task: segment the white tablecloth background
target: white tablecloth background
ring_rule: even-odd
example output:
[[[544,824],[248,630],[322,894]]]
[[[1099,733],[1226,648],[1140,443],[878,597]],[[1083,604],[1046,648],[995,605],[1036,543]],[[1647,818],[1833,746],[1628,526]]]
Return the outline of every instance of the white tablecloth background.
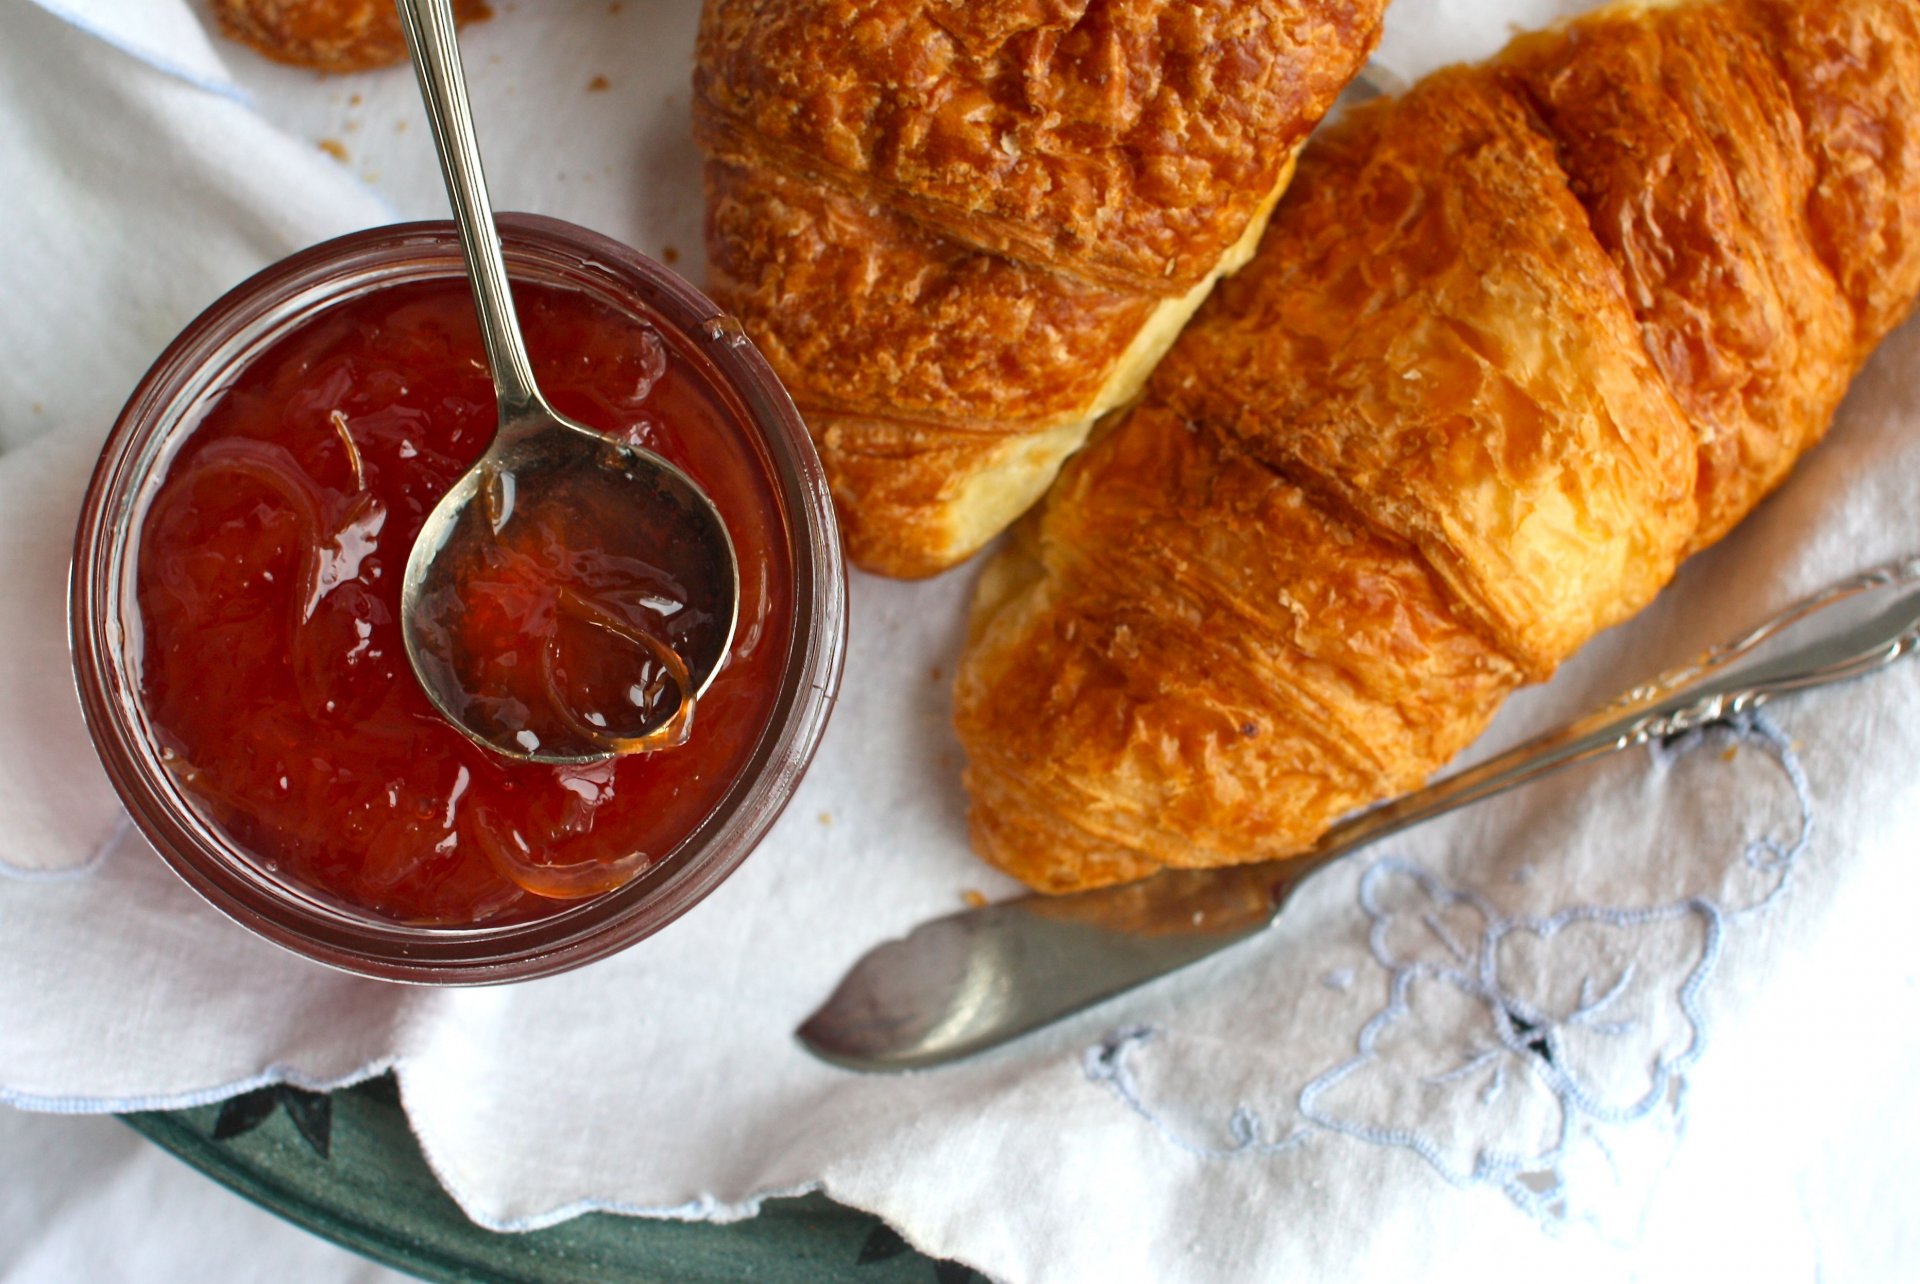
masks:
[[[74,719],[58,625],[60,554],[88,456],[139,371],[197,308],[265,261],[338,231],[444,209],[408,72],[323,80],[206,38],[183,0],[0,0],[0,339],[0,536],[18,542],[0,566],[0,939],[0,1100],[53,1114],[192,1102],[280,1074],[311,1086],[350,1081],[401,1057],[407,1104],[435,1165],[474,1217],[502,1227],[543,1224],[593,1203],[680,1217],[744,1216],[762,1195],[814,1185],[890,1218],[919,1244],[1015,1279],[1231,1280],[1319,1275],[1383,1279],[1893,1279],[1918,1273],[1920,974],[1904,944],[1919,891],[1919,665],[1782,708],[1770,720],[1666,754],[1637,754],[1442,823],[1314,881],[1273,938],[988,1058],[937,1074],[859,1081],[809,1062],[784,1035],[859,950],[979,891],[1010,890],[967,856],[945,700],[967,575],[906,587],[856,577],[849,691],[805,791],[762,852],[697,913],[644,947],[570,977],[507,990],[425,996],[347,982],[263,948],[196,905],[122,828]],[[498,205],[572,218],[699,271],[699,205],[685,111],[693,0],[587,3],[508,6],[466,38]],[[1788,488],[1651,610],[1501,715],[1495,744],[1559,720],[1840,574],[1920,550],[1920,331],[1910,325],[1879,355],[1826,445]],[[109,1122],[0,1114],[0,1280],[379,1278],[240,1204]],[[1512,22],[1536,26],[1573,0],[1400,0],[1378,60],[1389,78],[1492,49]],[[1551,1065],[1497,1027],[1493,998],[1550,1010]],[[649,1088],[627,1103],[549,1085],[584,1061]],[[619,996],[615,1045],[583,1036]]]

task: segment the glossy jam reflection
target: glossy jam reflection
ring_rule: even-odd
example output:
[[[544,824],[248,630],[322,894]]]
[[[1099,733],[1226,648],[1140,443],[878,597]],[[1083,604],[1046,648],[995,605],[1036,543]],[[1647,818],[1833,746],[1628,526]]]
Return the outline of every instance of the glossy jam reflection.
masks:
[[[749,758],[768,720],[785,656],[791,606],[778,514],[752,446],[685,354],[652,328],[571,289],[517,285],[516,297],[540,382],[559,410],[597,429],[641,443],[683,467],[716,501],[736,545],[742,598],[733,644],[684,744],[661,752],[569,767],[517,763],[476,745],[433,711],[409,668],[397,624],[401,572],[424,514],[492,436],[495,408],[463,279],[381,288],[327,310],[254,360],[212,404],[177,455],[142,527],[137,588],[144,630],[141,694],[170,770],[207,815],[276,875],[382,916],[409,922],[472,924],[527,920],[625,882],[669,851],[706,817]],[[462,620],[476,648],[546,638],[535,601],[512,594],[539,577],[537,557],[507,566],[499,591]],[[613,677],[591,671],[592,636],[559,647],[561,681],[593,687]]]
[[[734,617],[732,557],[700,498],[632,452],[572,434],[555,433],[509,455],[501,470],[481,473],[423,569],[409,634],[417,673],[444,709],[485,744],[552,760],[658,749],[685,743],[697,712],[696,690],[724,658]]]

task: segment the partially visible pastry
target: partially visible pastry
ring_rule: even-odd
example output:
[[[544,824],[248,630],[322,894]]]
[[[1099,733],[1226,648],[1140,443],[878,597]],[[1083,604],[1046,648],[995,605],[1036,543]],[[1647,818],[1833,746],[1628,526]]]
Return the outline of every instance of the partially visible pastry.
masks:
[[[393,0],[210,0],[211,8],[224,36],[247,44],[273,60],[328,72],[351,72],[386,66],[405,60],[408,54]],[[453,0],[456,21],[463,22],[485,18],[490,12],[484,0]]]
[[[985,571],[955,692],[976,845],[983,857],[1041,890],[1061,891],[1136,878],[1162,867],[1237,863],[1302,851],[1345,813],[1419,785],[1481,730],[1510,689],[1545,677],[1592,634],[1639,611],[1687,554],[1715,540],[1766,495],[1825,430],[1851,378],[1920,292],[1920,0],[1720,0],[1658,7],[1617,6],[1552,32],[1520,39],[1490,63],[1436,72],[1399,99],[1363,106],[1310,144],[1254,262],[1222,287],[1159,368],[1144,399],[1066,469],[1043,508]]]
[[[707,164],[709,292],[740,319],[792,391],[821,448],[854,562],[887,575],[929,575],[970,555],[1036,501],[1099,416],[1135,398],[1153,367],[1218,278],[1246,262],[1287,179],[1298,147],[1376,43],[1382,0],[707,0],[697,48],[694,121]]]

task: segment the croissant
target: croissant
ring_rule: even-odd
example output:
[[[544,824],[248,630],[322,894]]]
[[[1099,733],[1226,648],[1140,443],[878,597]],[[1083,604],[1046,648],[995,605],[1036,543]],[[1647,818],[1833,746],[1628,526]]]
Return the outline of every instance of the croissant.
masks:
[[[1104,427],[982,575],[955,695],[976,847],[990,861],[1044,891],[1299,852],[1344,813],[1417,785],[1481,731],[1506,693],[1546,676],[1586,638],[1642,608],[1687,554],[1715,540],[1775,486],[1824,431],[1854,372],[1920,293],[1920,0],[1721,0],[1668,7],[1617,6],[1552,32],[1523,37],[1487,64],[1438,71],[1400,98],[1367,104],[1315,138],[1252,263],[1220,289],[1160,366],[1140,404]]]
[[[1295,152],[1376,43],[1382,0],[707,0],[697,43],[693,123],[705,160],[709,292],[741,320],[792,392],[820,447],[853,562],[896,577],[929,575],[970,555],[1037,500],[1101,414],[1134,398],[1158,359],[1219,277],[1245,263],[1291,171]]]
[[[393,0],[211,0],[211,11],[223,36],[246,44],[276,61],[332,73],[361,71],[394,64],[407,58],[407,48]],[[456,21],[462,24],[491,16],[485,0],[452,0]]]

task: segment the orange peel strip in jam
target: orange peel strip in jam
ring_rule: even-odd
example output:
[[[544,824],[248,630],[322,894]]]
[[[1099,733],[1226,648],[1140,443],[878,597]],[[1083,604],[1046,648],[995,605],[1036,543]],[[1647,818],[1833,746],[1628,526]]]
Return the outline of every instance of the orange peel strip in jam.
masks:
[[[558,630],[549,636],[543,653],[542,682],[552,711],[571,731],[605,751],[618,755],[650,752],[683,744],[691,736],[696,697],[687,663],[672,647],[631,625],[570,589],[562,589],[555,602],[558,610],[646,650],[658,660],[680,694],[674,714],[662,724],[638,736],[617,736],[580,718],[560,688],[556,672],[560,649]]]
[[[308,630],[298,627],[312,620],[319,603],[333,586],[325,582],[327,556],[341,552],[346,534],[357,526],[371,523],[376,531],[384,510],[366,490],[361,460],[341,414],[336,410],[329,418],[344,443],[357,491],[336,522],[324,520],[321,511],[329,506],[323,493],[289,450],[275,443],[246,438],[230,438],[212,442],[199,453],[182,477],[182,495],[191,486],[210,477],[228,473],[249,479],[284,499],[300,526],[300,591],[292,603],[291,652],[296,680],[309,711],[321,702],[322,675],[329,662]]]
[[[613,860],[593,860],[560,865],[537,863],[516,830],[511,841],[499,837],[490,811],[478,811],[473,831],[478,845],[498,873],[527,892],[554,900],[585,899],[623,886],[654,863],[653,855],[641,850]]]

